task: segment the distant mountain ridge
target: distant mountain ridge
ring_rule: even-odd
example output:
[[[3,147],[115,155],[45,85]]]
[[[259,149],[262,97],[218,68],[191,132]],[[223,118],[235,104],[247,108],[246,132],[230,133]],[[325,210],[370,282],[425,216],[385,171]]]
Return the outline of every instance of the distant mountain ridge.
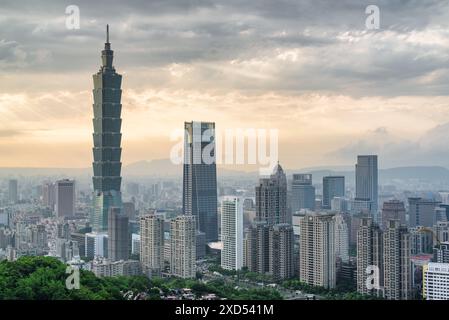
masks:
[[[405,167],[399,167],[383,169],[379,169],[379,182],[395,180],[393,179],[408,180],[435,181],[449,181],[449,169],[439,166],[409,166]],[[309,168],[309,170],[287,170],[288,175],[294,172],[305,173],[312,173],[314,183],[321,181],[324,176],[338,175],[345,176],[345,178],[348,182],[353,183],[355,179],[355,169],[348,171],[318,170],[313,170],[313,168]]]
[[[434,181],[449,181],[449,169],[439,166],[405,166],[379,170],[379,181],[383,180],[400,179],[404,180],[411,179]],[[176,165],[171,163],[169,159],[156,159],[151,161],[143,160],[122,167],[122,175],[125,177],[161,177],[168,176],[173,177],[182,177],[182,165]],[[81,176],[88,176],[92,175],[92,168],[34,168],[0,168],[0,177],[17,176],[70,176],[74,177]],[[354,166],[321,166],[317,167],[311,167],[294,170],[290,169],[285,170],[289,177],[294,173],[312,173],[314,183],[321,181],[323,176],[332,175],[341,175],[346,177],[349,182],[354,180],[355,170]],[[249,177],[258,177],[258,171],[250,171],[252,172],[233,170],[219,167],[217,170],[218,176]]]

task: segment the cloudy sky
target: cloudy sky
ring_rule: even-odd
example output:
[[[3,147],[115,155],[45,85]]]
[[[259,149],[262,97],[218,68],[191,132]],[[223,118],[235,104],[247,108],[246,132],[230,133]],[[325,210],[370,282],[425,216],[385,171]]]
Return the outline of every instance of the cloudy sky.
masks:
[[[40,1],[0,0],[0,167],[88,167],[92,160],[92,74],[99,70],[100,52],[105,42],[105,24],[109,23],[116,70],[123,75],[123,161],[125,165],[135,161],[168,158],[171,146],[170,135],[186,121],[195,120],[215,121],[218,130],[237,128],[279,129],[279,160],[288,168],[330,165],[352,165],[357,153],[378,153],[381,167],[408,165],[441,165],[449,167],[449,12],[449,2],[440,0],[340,1],[264,0],[250,1],[238,0],[62,1]],[[365,7],[375,3],[380,9],[380,30],[367,30]],[[80,29],[66,29],[66,7],[73,4],[80,8]]]

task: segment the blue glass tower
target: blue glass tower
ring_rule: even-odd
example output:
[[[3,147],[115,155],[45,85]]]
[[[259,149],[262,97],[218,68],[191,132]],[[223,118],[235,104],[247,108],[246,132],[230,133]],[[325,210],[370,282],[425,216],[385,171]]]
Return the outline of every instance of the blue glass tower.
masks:
[[[94,191],[93,208],[90,220],[93,231],[104,232],[108,230],[108,215],[111,207],[121,208],[122,204],[120,188],[121,186],[121,120],[121,84],[122,76],[116,72],[113,66],[113,54],[109,40],[109,28],[107,25],[107,37],[104,49],[101,56],[102,60],[102,65],[99,71],[93,75],[93,80],[94,84],[93,95],[94,100],[93,109],[94,114],[93,123],[94,130],[93,137],[94,146],[93,149],[93,183]]]
[[[194,121],[185,123],[183,181],[183,211],[185,215],[192,215],[196,216],[197,226],[197,230],[205,233],[206,242],[209,242],[218,240],[217,192],[216,168],[215,147],[215,124],[208,122],[199,122]]]

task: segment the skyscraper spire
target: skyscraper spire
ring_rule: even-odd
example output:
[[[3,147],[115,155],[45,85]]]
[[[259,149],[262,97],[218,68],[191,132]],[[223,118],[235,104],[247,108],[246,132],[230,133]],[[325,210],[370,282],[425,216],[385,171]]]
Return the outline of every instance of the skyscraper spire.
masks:
[[[109,26],[107,23],[106,30],[106,41],[104,49],[102,52],[102,64],[103,68],[109,69],[111,70],[113,69],[112,65],[113,61],[113,52],[111,49],[111,45],[109,41]]]
[[[93,140],[94,144],[93,149],[93,175],[94,199],[93,208],[90,218],[91,225],[94,231],[103,232],[108,230],[108,219],[110,208],[122,208],[121,190],[121,106],[121,84],[122,76],[116,72],[113,66],[113,50],[111,50],[109,40],[109,27],[107,24],[106,29],[106,40],[105,47],[101,55],[102,61],[102,65],[99,71],[93,75],[94,85],[93,95],[94,99],[93,109],[94,113],[93,126],[94,127]]]

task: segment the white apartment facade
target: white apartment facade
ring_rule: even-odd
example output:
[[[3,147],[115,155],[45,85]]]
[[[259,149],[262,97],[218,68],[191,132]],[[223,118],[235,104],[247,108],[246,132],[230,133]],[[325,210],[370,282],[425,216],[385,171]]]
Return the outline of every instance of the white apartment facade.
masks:
[[[449,300],[449,263],[431,263],[423,267],[423,297],[427,300]]]
[[[240,270],[243,266],[243,202],[241,198],[237,197],[226,197],[222,200],[221,209],[221,239],[223,243],[223,249],[221,252],[221,267],[228,270]]]

